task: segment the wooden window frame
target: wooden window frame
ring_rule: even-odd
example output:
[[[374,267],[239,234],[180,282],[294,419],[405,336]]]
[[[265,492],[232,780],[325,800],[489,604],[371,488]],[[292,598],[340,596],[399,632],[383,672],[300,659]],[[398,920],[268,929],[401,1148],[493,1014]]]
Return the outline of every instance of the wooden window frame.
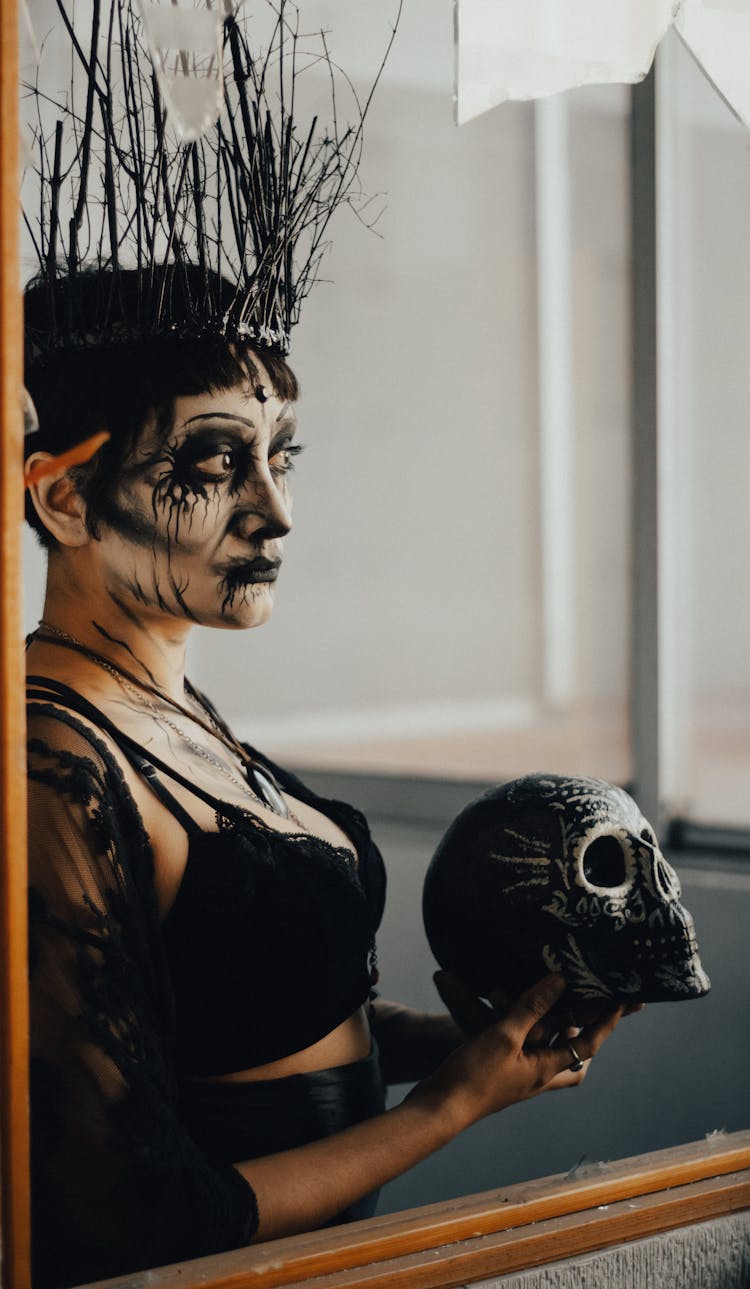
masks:
[[[750,1208],[750,1130],[672,1148],[605,1165],[590,1165],[572,1173],[528,1182],[326,1230],[288,1238],[103,1282],[91,1289],[182,1289],[282,1289],[312,1280],[317,1289],[443,1289],[546,1264]]]
[[[24,681],[21,642],[21,542],[23,503],[22,449],[23,423],[21,397],[23,370],[20,282],[19,192],[20,166],[18,50],[19,33],[19,0],[3,0],[0,27],[0,559],[0,832],[0,1170],[0,1230],[3,1286],[25,1289],[30,1282],[29,1163],[28,1126],[28,1037],[27,944]]]
[[[750,1131],[667,1150],[568,1176],[554,1177],[210,1257],[109,1282],[114,1287],[149,1285],[149,1289],[271,1289],[315,1278],[318,1289],[352,1286],[444,1287],[537,1265],[750,1207]],[[31,1281],[28,1116],[28,1024],[26,900],[25,738],[21,625],[23,476],[22,471],[22,341],[19,246],[18,1],[3,0],[0,34],[0,424],[0,555],[2,571],[0,606],[0,1198],[1,1281],[3,1289],[29,1289]]]

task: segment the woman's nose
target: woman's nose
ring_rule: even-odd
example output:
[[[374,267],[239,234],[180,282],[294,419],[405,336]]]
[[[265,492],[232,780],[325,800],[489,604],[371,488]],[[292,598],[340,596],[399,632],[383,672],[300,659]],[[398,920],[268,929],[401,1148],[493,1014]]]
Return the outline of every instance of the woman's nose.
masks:
[[[249,507],[235,527],[235,531],[247,540],[258,541],[261,536],[265,539],[284,536],[291,530],[292,522],[290,501],[284,490],[272,476],[268,479],[255,478],[248,488],[246,494]]]
[[[264,490],[266,494],[267,503],[263,513],[267,513],[269,527],[273,528],[278,535],[286,535],[292,528],[291,506],[289,497],[282,483],[281,487],[273,478],[266,486]]]

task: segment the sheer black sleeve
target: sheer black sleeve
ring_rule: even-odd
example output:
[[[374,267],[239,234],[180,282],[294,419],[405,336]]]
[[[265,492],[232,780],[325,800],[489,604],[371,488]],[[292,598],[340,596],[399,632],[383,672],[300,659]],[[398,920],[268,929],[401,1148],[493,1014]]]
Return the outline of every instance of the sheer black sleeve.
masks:
[[[34,1289],[83,1283],[247,1244],[258,1225],[254,1191],[234,1167],[203,1155],[180,1122],[170,1056],[172,1025],[170,987],[162,955],[149,844],[139,813],[118,765],[100,739],[70,712],[35,702],[29,709],[31,1075]]]

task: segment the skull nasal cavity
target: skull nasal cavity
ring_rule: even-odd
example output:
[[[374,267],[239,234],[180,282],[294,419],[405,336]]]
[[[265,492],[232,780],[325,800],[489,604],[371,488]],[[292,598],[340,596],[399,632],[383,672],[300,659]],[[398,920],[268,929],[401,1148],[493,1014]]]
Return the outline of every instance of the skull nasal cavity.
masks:
[[[586,879],[591,885],[602,887],[615,887],[620,885],[626,880],[627,870],[624,852],[617,838],[610,836],[600,836],[590,843],[583,855],[583,872]]]

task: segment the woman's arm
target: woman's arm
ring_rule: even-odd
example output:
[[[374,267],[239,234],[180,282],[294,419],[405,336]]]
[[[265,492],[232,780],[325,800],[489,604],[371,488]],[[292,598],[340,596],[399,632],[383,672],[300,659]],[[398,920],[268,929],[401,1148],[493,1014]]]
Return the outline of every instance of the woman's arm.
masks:
[[[571,1055],[564,1038],[551,1047],[530,1045],[526,1040],[564,991],[565,984],[561,976],[549,976],[527,991],[503,1019],[456,1048],[437,1070],[411,1091],[402,1104],[384,1114],[313,1144],[235,1166],[253,1187],[258,1201],[259,1224],[255,1240],[271,1239],[319,1227],[361,1197],[410,1168],[481,1118],[551,1087],[575,1086],[586,1072],[570,1072]],[[575,1039],[576,1052],[586,1061],[592,1057],[621,1018],[622,1008],[615,1008],[604,1018],[582,1030]]]
[[[171,998],[162,953],[150,849],[140,816],[108,745],[73,714],[42,702],[29,706],[30,1050],[33,1165],[33,1281],[36,1289],[81,1284],[247,1244],[256,1229],[257,1215],[253,1189],[231,1164],[205,1157],[182,1124],[170,1056]]]

